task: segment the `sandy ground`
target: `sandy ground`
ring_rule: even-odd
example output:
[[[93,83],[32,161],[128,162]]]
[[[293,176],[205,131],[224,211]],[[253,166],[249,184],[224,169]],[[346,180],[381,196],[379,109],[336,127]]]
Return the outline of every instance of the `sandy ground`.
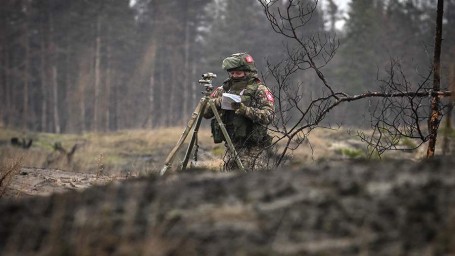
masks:
[[[53,193],[60,193],[72,190],[83,190],[95,185],[103,185],[110,182],[124,180],[130,178],[127,176],[121,177],[82,173],[53,169],[27,168],[22,168],[20,172],[13,177],[6,193],[5,197],[10,198],[21,198],[31,196],[47,196]]]

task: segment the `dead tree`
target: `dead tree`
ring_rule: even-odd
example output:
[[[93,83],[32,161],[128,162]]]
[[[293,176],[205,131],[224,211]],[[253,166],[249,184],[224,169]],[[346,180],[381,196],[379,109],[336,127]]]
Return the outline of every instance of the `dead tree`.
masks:
[[[73,156],[76,151],[76,150],[80,145],[76,143],[72,147],[69,151],[64,148],[60,142],[55,142],[53,146],[55,152],[59,152],[58,153],[57,155],[53,154],[51,154],[47,157],[46,162],[46,166],[48,166],[54,163],[59,161],[64,158],[66,158],[66,164],[70,165],[72,161]]]
[[[442,116],[442,109],[439,99],[451,95],[451,91],[440,89],[439,80],[439,62],[440,50],[435,49],[433,69],[416,85],[411,84],[406,78],[398,61],[392,60],[389,72],[389,78],[380,80],[381,86],[377,92],[365,92],[352,95],[334,88],[322,73],[321,68],[328,64],[335,54],[339,45],[338,41],[330,35],[316,35],[308,37],[303,35],[303,29],[311,19],[319,1],[289,0],[285,1],[271,0],[259,0],[273,29],[277,33],[292,41],[292,46],[287,45],[287,56],[281,61],[274,64],[268,63],[269,70],[267,79],[272,79],[277,86],[274,91],[276,100],[276,116],[272,129],[277,135],[272,146],[276,146],[283,141],[285,146],[280,148],[274,165],[282,163],[288,153],[302,144],[313,129],[320,127],[329,112],[341,104],[347,102],[378,99],[372,108],[372,117],[371,124],[374,131],[372,135],[360,134],[362,139],[370,145],[371,152],[383,153],[387,150],[396,149],[400,138],[411,138],[420,140],[417,147],[430,140],[427,157],[433,156],[439,122]],[[293,84],[291,80],[294,75],[303,72],[314,72],[323,86],[319,95],[303,107],[301,102],[305,94],[299,89],[301,85]],[[439,23],[439,14],[442,14],[443,0],[438,1],[438,25],[435,40],[436,48],[440,47],[440,34],[443,25]],[[434,75],[433,87],[430,85],[431,75]],[[432,100],[429,105],[428,99]]]
[[[440,91],[440,59],[441,55],[442,33],[442,25],[444,4],[444,0],[438,0],[437,8],[436,27],[434,46],[433,67],[434,76],[433,77],[433,91]],[[431,114],[430,114],[428,127],[429,131],[429,144],[427,152],[427,157],[433,157],[434,155],[435,148],[437,136],[437,132],[441,118],[440,103],[440,97],[432,97],[431,104]]]

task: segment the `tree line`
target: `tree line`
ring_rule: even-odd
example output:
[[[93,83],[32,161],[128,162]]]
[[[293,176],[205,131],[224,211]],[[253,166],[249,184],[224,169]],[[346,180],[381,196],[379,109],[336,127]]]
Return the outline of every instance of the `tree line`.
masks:
[[[388,80],[398,66],[405,80],[400,83],[410,85],[415,89],[420,84],[424,82],[432,71],[434,41],[437,1],[407,0],[398,0],[384,1],[380,0],[366,1],[352,0],[350,4],[349,16],[342,37],[342,44],[333,62],[334,67],[327,72],[328,76],[340,87],[351,93],[363,91],[374,91],[382,89],[389,84]],[[441,67],[443,76],[441,89],[449,89],[455,82],[453,75],[455,71],[454,61],[455,53],[455,0],[445,0]],[[370,102],[358,102],[348,106],[344,106],[336,110],[337,120],[347,120],[357,125],[364,119],[353,119],[348,117],[353,116],[361,117],[365,110],[372,110],[374,105]],[[426,84],[423,89],[431,89],[431,84]]]
[[[292,49],[293,42],[277,35],[268,22],[261,4],[257,1],[213,0],[138,0],[133,3],[128,0],[68,1],[4,0],[0,12],[0,113],[2,126],[48,132],[114,131],[119,129],[164,127],[185,124],[201,95],[197,81],[202,73],[210,71],[219,74],[217,82],[221,83],[226,74],[220,68],[222,59],[236,52],[249,52],[255,59],[267,83],[270,64],[279,63],[287,50]],[[343,17],[334,2],[322,10],[320,3],[310,0],[301,2],[318,4],[306,22],[306,27],[301,36],[310,38],[336,35],[339,45],[333,58],[321,69],[336,86],[345,90],[372,89],[379,84],[380,76],[386,74],[391,58],[399,59],[410,80],[419,81],[428,69],[431,53],[436,5],[434,1],[404,0],[351,1],[348,18],[343,30],[337,31],[334,24]],[[445,28],[442,54],[442,88],[447,87],[454,75],[453,61],[455,53],[455,1],[448,0],[444,15]],[[319,93],[321,84],[314,74],[303,73],[292,77],[292,82],[303,95],[309,96]],[[359,107],[343,106],[333,110],[329,119],[347,124],[359,124]],[[275,91],[279,89],[272,82],[269,86]],[[286,1],[280,1],[282,6],[286,6]]]
[[[261,0],[272,29],[284,37],[292,39],[296,46],[287,49],[287,54],[282,61],[275,65],[268,65],[274,80],[279,86],[277,116],[272,125],[276,134],[274,142],[285,141],[285,148],[279,150],[279,158],[274,162],[276,166],[286,159],[288,152],[298,148],[303,142],[310,143],[308,137],[312,130],[321,127],[329,127],[334,124],[327,121],[329,113],[336,109],[340,111],[340,106],[348,105],[348,110],[358,110],[352,103],[361,103],[360,113],[368,116],[371,132],[356,131],[361,139],[367,143],[369,154],[379,156],[387,150],[415,149],[428,141],[427,157],[434,157],[439,125],[443,116],[450,117],[453,88],[451,78],[442,83],[446,70],[442,72],[442,68],[447,63],[442,62],[444,15],[444,0],[437,0],[434,19],[432,55],[425,64],[426,70],[416,72],[418,80],[409,73],[410,67],[406,62],[407,55],[400,57],[388,56],[389,63],[386,67],[386,74],[377,69],[376,81],[371,83],[360,82],[355,89],[340,85],[339,81],[328,77],[326,67],[334,60],[339,46],[342,52],[347,50],[363,51],[359,53],[346,55],[350,58],[356,58],[364,52],[374,53],[367,55],[370,59],[380,55],[373,52],[388,49],[388,43],[375,48],[374,42],[382,37],[372,37],[372,33],[349,42],[352,38],[346,36],[348,43],[342,46],[329,35],[324,37],[319,35],[307,37],[301,33],[308,21],[307,17],[312,16],[315,10],[314,4],[304,5],[300,0],[287,0],[287,7],[277,6],[278,1],[269,1]],[[313,73],[321,84],[319,93],[307,96],[292,80],[308,72]],[[353,7],[372,7],[378,10],[375,14],[385,13],[391,1],[384,5],[379,0],[368,3],[353,0],[351,4],[352,10],[357,10]],[[365,58],[353,63],[360,68],[376,63]],[[369,44],[359,48],[350,49],[348,47],[369,40]],[[365,22],[359,24],[364,26],[363,30],[358,30],[350,36],[356,36],[369,28]],[[351,119],[346,118],[345,122],[351,122],[352,118],[361,119],[361,115],[351,115]],[[355,21],[355,16],[359,14],[351,11],[350,18]],[[372,9],[358,8],[371,15]],[[348,82],[355,83],[355,79],[348,79]],[[359,78],[362,72],[351,78]],[[352,27],[346,30],[350,35]],[[378,15],[372,15],[375,21]],[[444,40],[450,39],[450,33]],[[419,19],[424,21],[424,15]],[[446,130],[451,130],[449,124]],[[372,24],[372,20],[367,20]]]

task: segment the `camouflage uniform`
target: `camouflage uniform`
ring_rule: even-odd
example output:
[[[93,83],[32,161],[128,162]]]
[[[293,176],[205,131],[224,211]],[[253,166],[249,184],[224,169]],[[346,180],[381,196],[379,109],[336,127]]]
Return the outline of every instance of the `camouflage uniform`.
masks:
[[[271,138],[267,133],[267,125],[270,124],[274,116],[274,101],[273,96],[270,91],[257,77],[256,72],[247,71],[247,76],[243,79],[239,81],[231,78],[227,80],[210,95],[218,110],[241,161],[246,170],[263,169],[267,167],[267,147],[271,142]],[[227,110],[221,109],[222,94],[225,92],[240,95],[242,100],[236,110]],[[229,170],[238,169],[235,157],[230,151],[226,144],[226,152],[224,160],[224,170]],[[207,108],[204,114],[204,118],[213,118],[214,114],[210,108]]]

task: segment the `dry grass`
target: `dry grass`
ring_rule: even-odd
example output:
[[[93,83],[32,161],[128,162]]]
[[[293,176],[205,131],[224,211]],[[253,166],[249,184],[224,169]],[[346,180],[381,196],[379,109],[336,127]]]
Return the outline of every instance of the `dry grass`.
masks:
[[[43,168],[53,168],[78,172],[100,174],[100,169],[103,174],[110,175],[121,175],[126,172],[134,176],[156,172],[161,169],[167,156],[182,135],[184,126],[149,130],[126,130],[108,133],[88,133],[79,135],[71,134],[59,134],[39,133],[27,134],[34,139],[32,148],[23,152],[26,156],[23,164],[30,167]],[[323,130],[313,132],[310,138],[311,145],[302,145],[293,152],[293,163],[300,164],[320,158],[330,156],[330,143],[325,139],[337,131]],[[208,152],[218,159],[199,159],[195,167],[207,168],[213,171],[219,171],[223,163],[224,148],[223,144],[214,144],[211,135],[209,128],[201,127],[198,136],[198,143],[201,151]],[[57,142],[61,143],[62,147],[68,150],[75,144],[79,144],[71,163],[67,163],[66,158],[54,149],[52,145]],[[25,137],[26,134],[17,132],[0,130],[0,140],[8,140],[12,136]],[[186,149],[185,145],[174,162],[174,167],[180,161]],[[191,132],[186,141],[190,140]],[[0,151],[6,148],[0,147]]]
[[[166,158],[183,133],[184,127],[173,127],[150,130],[129,130],[107,133],[65,134],[33,133],[26,133],[19,131],[0,129],[0,198],[6,193],[8,186],[13,187],[20,177],[12,178],[20,172],[21,167],[56,169],[79,174],[95,174],[97,179],[101,180],[141,176],[159,172],[163,166]],[[302,144],[295,150],[287,152],[293,156],[284,163],[294,166],[302,166],[319,162],[319,160],[331,160],[351,157],[339,153],[352,149],[359,150],[356,142],[359,138],[343,129],[336,130],[324,129],[318,129],[311,132],[310,137],[302,141]],[[202,128],[199,132],[198,140],[199,150],[197,162],[190,161],[187,167],[196,170],[202,169],[217,172],[221,171],[223,164],[224,144],[213,144],[209,128]],[[9,146],[11,137],[33,139],[33,146],[28,149]],[[177,170],[186,150],[185,144],[175,159],[171,169]],[[69,152],[75,144],[79,145],[71,162],[68,162],[65,152]],[[54,143],[60,143],[63,149],[59,151],[54,149]],[[278,143],[278,150],[283,149],[284,143]],[[409,154],[402,157],[416,157]]]
[[[304,164],[309,163],[323,159],[328,159],[334,156],[334,153],[332,149],[333,143],[335,140],[331,137],[335,137],[343,132],[340,130],[320,129],[312,130],[309,136],[305,138],[300,145],[294,144],[296,143],[291,143],[290,148],[286,153],[290,155],[290,160],[289,164],[296,165],[300,165]],[[287,141],[283,140],[284,141],[279,142],[276,149],[279,154],[284,150],[285,145]],[[307,135],[305,130],[300,136],[303,137]]]
[[[113,174],[120,175],[120,172],[127,172],[134,175],[145,174],[161,169],[166,157],[182,135],[184,127],[172,127],[163,129],[143,130],[126,130],[108,133],[64,134],[36,133],[28,133],[0,128],[0,160],[4,160],[6,155],[24,155],[22,165],[28,167],[57,169],[78,172],[99,174],[101,165],[103,174]],[[201,149],[212,151],[217,146],[213,144],[209,129],[201,128],[198,135],[198,142]],[[33,146],[27,150],[10,146],[9,142],[12,137],[27,138],[33,138]],[[54,149],[53,145],[58,142],[68,152],[75,144],[79,145],[70,163],[67,162],[66,155]],[[208,163],[209,168],[218,163]],[[186,141],[189,141],[190,134]]]
[[[167,156],[181,136],[184,130],[184,126],[180,127],[162,128],[157,129],[125,130],[107,133],[65,134],[35,133],[25,133],[21,131],[8,130],[0,128],[0,146],[0,161],[4,160],[6,155],[24,156],[21,165],[29,167],[58,169],[75,172],[123,176],[127,173],[134,176],[156,172],[161,169]],[[323,159],[331,159],[338,156],[335,147],[347,147],[344,142],[348,140],[359,140],[355,134],[348,134],[346,129],[333,130],[329,129],[317,129],[312,131],[308,139],[305,139],[297,149],[287,153],[292,153],[291,164],[296,165],[306,164]],[[196,167],[203,167],[215,171],[219,171],[222,164],[222,159],[224,152],[224,144],[214,144],[210,133],[210,129],[202,126],[198,135],[199,157]],[[10,137],[33,138],[33,146],[27,150],[8,146]],[[62,153],[55,150],[53,145],[58,142],[68,152],[75,144],[79,145],[70,164],[67,159]],[[174,163],[174,167],[180,161],[186,149],[184,145]],[[218,159],[203,159],[201,152],[207,152]],[[283,149],[284,145],[278,144],[278,152]],[[190,140],[191,132],[186,141]]]

